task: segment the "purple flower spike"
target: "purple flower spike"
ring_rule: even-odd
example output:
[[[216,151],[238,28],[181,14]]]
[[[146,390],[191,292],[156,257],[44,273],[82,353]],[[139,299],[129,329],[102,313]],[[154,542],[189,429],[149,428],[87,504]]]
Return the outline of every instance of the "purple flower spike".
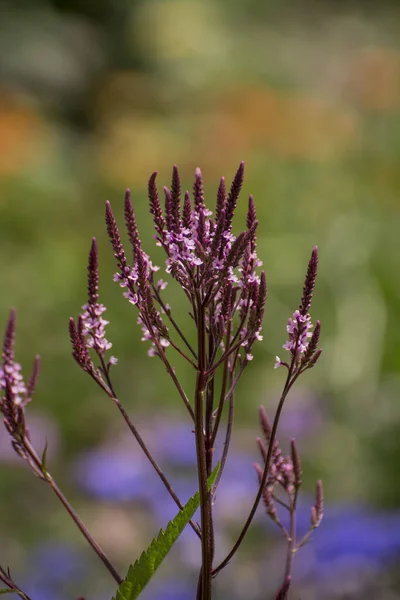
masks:
[[[199,213],[200,211],[205,209],[204,198],[204,191],[202,175],[200,168],[196,168],[195,175],[195,180],[193,188],[195,212]]]
[[[233,217],[241,189],[243,185],[244,177],[244,163],[242,160],[233,180],[226,204],[226,220],[227,230],[231,232]]]
[[[181,230],[180,210],[181,194],[181,186],[179,173],[178,169],[176,165],[174,165],[172,174],[171,191],[171,199],[172,207],[173,223],[175,232],[179,234]]]
[[[4,416],[3,420],[5,427],[12,439],[12,446],[16,453],[30,464],[32,470],[42,480],[44,476],[37,464],[32,458],[32,456],[27,446],[29,439],[29,431],[26,425],[25,418],[25,407],[31,399],[37,380],[39,368],[39,360],[36,356],[32,373],[27,387],[25,384],[21,372],[21,366],[14,359],[14,351],[16,316],[15,310],[12,310],[8,320],[5,332],[3,346],[3,364],[0,370],[0,409]]]
[[[94,366],[89,353],[86,343],[84,335],[82,333],[83,325],[81,324],[77,327],[74,319],[71,317],[69,321],[69,328],[70,338],[72,346],[73,351],[72,353],[73,357],[81,368],[85,371],[89,373],[94,372]],[[81,316],[80,318],[80,324],[81,322]]]
[[[191,204],[190,195],[188,191],[185,192],[182,219],[182,225],[187,234],[191,231],[192,225],[192,208]]]
[[[12,308],[5,330],[3,346],[3,364],[0,370],[0,389],[4,392],[5,396],[1,403],[8,406],[9,409],[19,404],[22,408],[26,403],[27,390],[21,372],[21,365],[15,362],[14,357],[15,334],[16,316],[16,311]]]
[[[124,277],[128,275],[130,270],[128,266],[118,227],[109,200],[106,203],[106,225],[108,234],[114,251],[114,255],[117,261],[117,264],[121,272],[121,275]]]
[[[163,215],[161,206],[155,181],[156,181],[157,172],[155,171],[151,176],[148,183],[148,194],[150,206],[150,212],[153,216],[154,224],[155,224],[156,236],[159,245],[163,245],[165,232],[164,233],[165,225],[165,221]]]
[[[219,185],[217,195],[217,199],[215,215],[216,222],[218,223],[221,215],[221,212],[225,209],[226,197],[226,192],[225,179],[226,178],[222,177]]]
[[[92,348],[100,357],[104,357],[105,352],[113,346],[105,337],[105,326],[109,323],[101,316],[106,309],[104,305],[98,303],[99,296],[98,291],[99,276],[98,261],[98,252],[96,239],[93,238],[88,261],[88,302],[82,308],[84,311],[81,316],[81,320],[83,327],[81,333],[86,339],[86,345],[87,349]]]
[[[320,524],[322,520],[323,516],[324,506],[323,487],[321,479],[319,480],[316,487],[316,500],[315,504],[311,509],[311,524],[313,528],[317,528]]]
[[[130,191],[131,190],[127,189],[125,195],[124,211],[125,221],[127,229],[129,239],[131,243],[133,251],[134,261],[135,259],[135,255],[141,247],[141,243],[139,235],[136,221],[136,217],[134,211],[131,199]]]
[[[313,334],[311,331],[312,327],[311,317],[308,311],[310,309],[316,281],[318,262],[318,249],[316,245],[313,249],[304,283],[302,299],[298,309],[294,312],[292,317],[288,321],[287,330],[289,337],[288,341],[283,345],[283,349],[290,351],[292,367],[284,361],[280,360],[279,356],[276,357],[275,368],[282,366],[292,370],[292,375],[296,376],[305,370],[313,367],[317,361],[322,352],[318,347],[321,323],[317,321]]]
[[[308,313],[310,308],[316,280],[318,264],[318,248],[316,245],[313,249],[311,257],[309,262],[306,276],[303,289],[303,295],[299,309],[301,315],[304,316]]]

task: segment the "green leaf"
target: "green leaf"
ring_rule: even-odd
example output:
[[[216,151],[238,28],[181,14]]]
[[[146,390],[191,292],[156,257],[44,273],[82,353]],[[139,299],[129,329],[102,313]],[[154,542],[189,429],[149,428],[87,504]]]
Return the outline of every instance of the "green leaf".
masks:
[[[193,516],[200,504],[200,495],[198,491],[179,512],[172,521],[169,522],[165,531],[161,529],[157,537],[154,538],[147,550],[143,552],[139,559],[135,563],[129,567],[128,573],[125,579],[121,584],[113,600],[135,600],[150,580],[157,569],[187,524]],[[208,480],[208,487],[210,489],[217,475],[220,466],[219,462]]]

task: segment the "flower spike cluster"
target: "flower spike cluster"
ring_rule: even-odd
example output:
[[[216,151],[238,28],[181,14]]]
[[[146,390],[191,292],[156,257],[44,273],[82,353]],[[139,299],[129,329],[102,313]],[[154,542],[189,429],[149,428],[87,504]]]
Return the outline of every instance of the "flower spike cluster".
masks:
[[[232,222],[244,175],[244,163],[241,163],[227,195],[223,177],[218,188],[215,219],[205,203],[203,178],[200,169],[196,169],[192,197],[188,190],[183,195],[178,167],[173,166],[171,188],[164,186],[164,209],[156,185],[157,172],[152,173],[148,183],[149,208],[153,218],[157,243],[166,252],[166,272],[176,279],[193,305],[193,316],[196,322],[199,309],[204,311],[208,328],[219,345],[222,341],[229,324],[237,314],[240,325],[236,333],[236,340],[245,348],[242,361],[251,360],[251,348],[255,340],[261,339],[261,328],[267,291],[265,274],[257,275],[256,268],[261,265],[256,253],[256,231],[258,223],[253,198],[250,197],[246,224],[248,228],[237,236],[232,233]],[[106,219],[107,229],[119,270],[113,278],[125,289],[124,296],[139,309],[139,320],[143,333],[142,339],[151,341],[150,355],[160,355],[171,342],[169,331],[163,320],[162,313],[169,315],[168,306],[162,302],[160,292],[168,285],[162,280],[155,281],[154,274],[159,268],[153,265],[142,248],[129,191],[125,195],[125,220],[133,258],[132,265],[128,264],[118,227],[109,202],[106,206]]]
[[[93,238],[89,254],[87,270],[88,284],[88,302],[82,306],[82,313],[80,313],[77,324],[71,316],[69,323],[69,331],[73,352],[73,357],[83,370],[95,377],[98,373],[94,365],[91,354],[92,349],[101,361],[101,365],[105,364],[105,353],[112,347],[112,343],[107,340],[105,328],[109,322],[101,316],[107,308],[99,302],[99,275],[98,250],[96,238]],[[112,356],[108,359],[107,368],[116,363],[117,359]]]

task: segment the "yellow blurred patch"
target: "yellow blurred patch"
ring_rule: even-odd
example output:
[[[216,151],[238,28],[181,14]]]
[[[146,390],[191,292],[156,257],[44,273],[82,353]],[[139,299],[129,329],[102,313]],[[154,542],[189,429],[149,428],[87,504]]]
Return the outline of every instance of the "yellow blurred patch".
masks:
[[[349,57],[345,85],[345,95],[360,108],[377,111],[385,111],[400,109],[400,52],[395,50],[388,50],[376,47],[359,49]]]
[[[273,90],[265,86],[255,85],[249,87],[238,86],[225,90],[220,96],[215,110],[206,120],[199,133],[202,147],[207,145],[208,161],[211,155],[215,161],[222,154],[230,156],[235,155],[239,152],[246,153],[250,150],[264,148],[284,157],[328,161],[336,158],[344,153],[354,142],[357,132],[357,116],[349,110],[329,105],[323,99],[310,95]]]

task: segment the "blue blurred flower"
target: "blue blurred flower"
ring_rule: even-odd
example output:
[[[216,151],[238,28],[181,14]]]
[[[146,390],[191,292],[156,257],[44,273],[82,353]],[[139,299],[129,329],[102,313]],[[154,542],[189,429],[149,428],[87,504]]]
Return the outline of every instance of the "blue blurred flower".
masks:
[[[296,569],[298,576],[310,576],[314,579],[321,579],[325,580],[345,576],[359,570],[379,569],[386,567],[400,556],[400,516],[399,512],[385,513],[373,512],[361,507],[347,506],[332,507],[326,506],[324,519],[321,525],[321,530],[316,532],[312,539],[299,553],[296,562]]]
[[[100,449],[87,452],[78,460],[75,471],[76,480],[83,491],[100,499],[113,501],[142,500],[148,501],[153,496],[153,482],[157,475],[152,476],[151,467],[144,464],[143,460],[120,451],[116,452]]]
[[[193,600],[196,594],[196,590],[186,582],[178,582],[167,580],[165,580],[157,585],[152,582],[146,590],[142,593],[141,597],[144,600]]]
[[[160,526],[165,527],[168,522],[175,517],[179,509],[174,501],[165,489],[161,483],[157,488],[158,490],[149,500],[157,520],[160,524]],[[179,476],[171,477],[171,483],[174,490],[183,505],[195,494],[198,488],[197,478],[195,474],[191,477],[185,477]],[[197,519],[197,512],[193,518]]]
[[[22,588],[30,597],[42,600],[67,600],[68,596],[61,593],[67,584],[78,582],[84,578],[86,566],[82,553],[72,546],[54,542],[45,542],[34,547],[28,554],[26,562],[27,567],[22,575],[15,578]]]
[[[224,521],[242,521],[248,514],[258,490],[257,476],[253,468],[254,456],[241,453],[233,450],[229,456],[217,491],[215,497],[215,503],[214,508],[216,517]]]
[[[84,575],[85,567],[82,553],[74,547],[69,545],[53,542],[46,542],[37,546],[30,552],[27,563],[32,571],[38,579],[46,580],[46,582],[57,584],[76,579]]]
[[[190,423],[182,421],[164,421],[156,427],[154,435],[155,439],[154,451],[154,455],[174,467],[183,468],[196,466],[196,459],[195,440]]]

